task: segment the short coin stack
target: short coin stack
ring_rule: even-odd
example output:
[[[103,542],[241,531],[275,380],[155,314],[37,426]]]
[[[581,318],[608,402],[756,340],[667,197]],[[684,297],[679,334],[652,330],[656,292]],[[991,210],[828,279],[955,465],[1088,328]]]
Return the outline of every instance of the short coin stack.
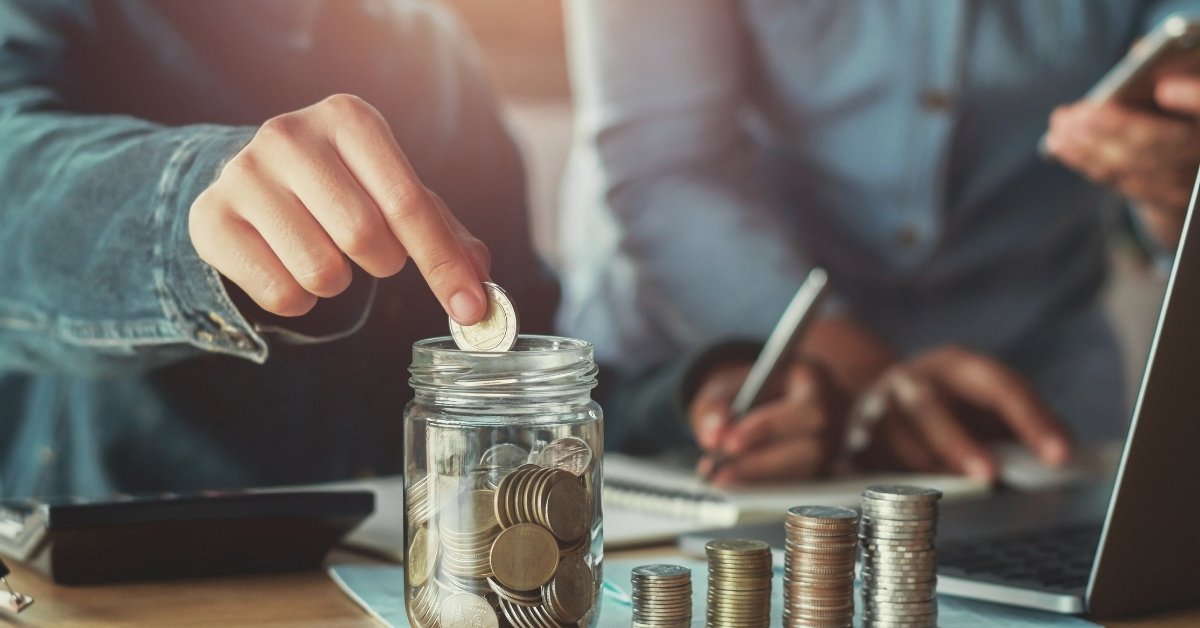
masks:
[[[862,515],[860,533],[862,548],[862,601],[864,626],[936,626],[937,620],[935,541],[938,501],[943,494],[935,489],[898,485],[875,485],[867,488],[862,495]]]
[[[654,564],[637,567],[632,571],[633,628],[689,628],[691,624],[692,594],[690,569],[678,565],[662,564]]]
[[[766,627],[770,625],[770,613],[772,566],[770,546],[763,541],[744,539],[712,540],[706,544],[708,567],[707,626],[711,628],[735,627],[739,628]]]
[[[858,513],[849,508],[816,506],[798,506],[788,510],[785,526],[786,537],[785,556],[783,626],[788,627],[806,627],[839,628],[852,626],[854,613],[854,571],[859,519]]]

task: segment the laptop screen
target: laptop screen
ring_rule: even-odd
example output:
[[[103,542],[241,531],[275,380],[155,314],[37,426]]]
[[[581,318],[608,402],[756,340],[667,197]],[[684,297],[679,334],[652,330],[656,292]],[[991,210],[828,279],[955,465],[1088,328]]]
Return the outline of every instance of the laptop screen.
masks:
[[[1165,294],[1113,494],[1087,596],[1089,609],[1095,617],[1109,617],[1200,604],[1200,546],[1195,541],[1200,514],[1200,412],[1196,397],[1200,389],[1200,249],[1200,235],[1196,234],[1195,208],[1200,182],[1198,177]]]

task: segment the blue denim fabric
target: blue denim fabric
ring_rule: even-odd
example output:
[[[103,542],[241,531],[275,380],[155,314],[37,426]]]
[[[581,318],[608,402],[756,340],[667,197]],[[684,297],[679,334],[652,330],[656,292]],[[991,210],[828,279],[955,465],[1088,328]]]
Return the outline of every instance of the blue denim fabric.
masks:
[[[310,481],[399,468],[409,349],[413,339],[446,333],[445,317],[414,268],[376,285],[359,275],[350,293],[318,305],[324,325],[271,326],[265,313],[245,317],[216,272],[197,257],[187,233],[187,213],[192,202],[266,119],[342,91],[357,94],[381,109],[419,174],[476,234],[493,246],[496,280],[525,295],[532,332],[538,330],[536,310],[554,307],[529,248],[519,159],[499,120],[473,51],[447,13],[421,2],[217,1],[6,0],[0,11],[0,497],[157,490]]]

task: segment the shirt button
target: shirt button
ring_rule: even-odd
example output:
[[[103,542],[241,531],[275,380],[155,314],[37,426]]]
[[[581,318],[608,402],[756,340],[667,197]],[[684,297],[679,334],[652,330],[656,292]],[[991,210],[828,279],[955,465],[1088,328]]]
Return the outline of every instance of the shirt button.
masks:
[[[911,225],[905,225],[896,230],[893,237],[898,246],[904,249],[911,249],[917,244],[918,238],[918,234],[916,228]]]
[[[215,339],[214,334],[206,330],[198,330],[196,334],[197,339],[204,343],[209,344],[213,343]]]
[[[239,333],[230,333],[230,337],[233,341],[236,347],[243,350],[248,350],[252,349],[254,345],[248,337]]]
[[[951,94],[944,90],[933,88],[929,88],[922,91],[920,95],[920,102],[922,107],[929,112],[942,113],[949,112],[954,107],[954,100]]]

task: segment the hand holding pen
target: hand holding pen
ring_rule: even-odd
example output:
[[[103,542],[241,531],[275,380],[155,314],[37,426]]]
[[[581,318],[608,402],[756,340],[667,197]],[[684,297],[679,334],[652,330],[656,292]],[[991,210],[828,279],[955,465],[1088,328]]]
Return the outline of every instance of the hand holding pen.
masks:
[[[827,275],[819,268],[812,271],[793,299],[754,364],[734,363],[717,366],[706,375],[688,410],[699,445],[708,453],[697,471],[718,485],[812,476],[824,471],[836,450],[841,431],[836,424],[844,415],[849,399],[834,383],[829,373],[819,365],[803,359],[796,347],[813,320],[826,290]]]

